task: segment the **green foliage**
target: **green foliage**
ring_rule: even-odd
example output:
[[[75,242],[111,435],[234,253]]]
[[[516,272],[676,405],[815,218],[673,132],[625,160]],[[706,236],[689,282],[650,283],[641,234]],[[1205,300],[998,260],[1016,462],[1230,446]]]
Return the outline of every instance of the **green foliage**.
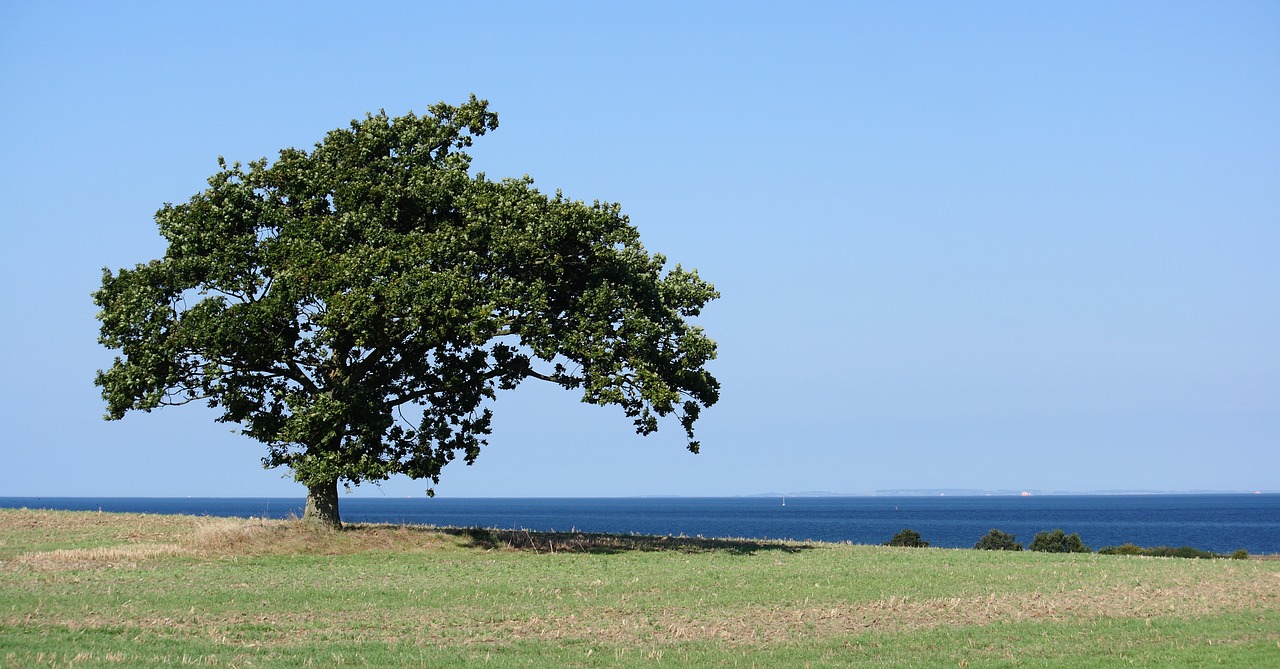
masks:
[[[1099,549],[1099,554],[1159,557],[1169,557],[1203,559],[1212,559],[1229,557],[1233,559],[1247,559],[1248,553],[1245,549],[1240,549],[1228,555],[1216,553],[1212,551],[1204,551],[1189,546],[1185,546],[1176,548],[1164,546],[1145,548],[1129,543],[1118,546],[1109,546]]]
[[[583,403],[619,406],[641,435],[657,431],[659,418],[675,414],[695,452],[694,426],[701,409],[718,401],[719,383],[704,367],[716,354],[716,344],[688,321],[719,294],[696,274],[645,250],[619,205],[576,201],[540,193],[529,178],[495,181],[469,173],[470,159],[463,149],[498,125],[496,115],[474,96],[461,106],[432,105],[428,114],[389,118],[383,111],[330,132],[310,151],[285,148],[271,165],[265,159],[221,168],[188,203],[163,205],[155,217],[168,246],[164,257],[113,273],[106,268],[97,293],[102,344],[121,353],[110,368],[96,375],[111,420],[131,411],[202,401],[268,448],[264,466],[287,468],[336,512],[336,485],[383,480],[398,473],[438,483],[441,469],[459,454],[471,464],[487,441],[494,395],[533,378],[580,392]]]
[[[982,550],[999,550],[1022,551],[1023,545],[1015,541],[1015,535],[1006,533],[994,528],[993,528],[975,544],[974,548]]]
[[[1059,553],[1089,553],[1091,549],[1083,543],[1077,533],[1066,535],[1062,529],[1056,529],[1052,532],[1038,532],[1028,548],[1032,551]]]
[[[1098,550],[1099,554],[1110,555],[1123,555],[1134,556],[1145,555],[1143,548],[1131,543],[1127,543],[1117,546],[1107,546]]]
[[[929,543],[921,540],[921,535],[917,532],[911,529],[904,529],[899,532],[889,541],[883,545],[889,546],[912,547],[928,547]]]

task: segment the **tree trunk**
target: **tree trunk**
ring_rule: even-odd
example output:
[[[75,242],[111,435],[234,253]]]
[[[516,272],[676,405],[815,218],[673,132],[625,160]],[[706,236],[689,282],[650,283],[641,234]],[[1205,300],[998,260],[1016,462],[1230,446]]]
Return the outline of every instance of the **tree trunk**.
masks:
[[[339,513],[337,486],[337,480],[307,486],[308,493],[303,517],[303,521],[307,523],[341,530],[342,525]]]

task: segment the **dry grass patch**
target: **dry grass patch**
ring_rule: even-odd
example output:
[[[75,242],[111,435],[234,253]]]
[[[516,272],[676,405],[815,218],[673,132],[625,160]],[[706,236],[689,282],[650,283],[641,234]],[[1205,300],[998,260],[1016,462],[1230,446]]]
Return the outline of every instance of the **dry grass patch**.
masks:
[[[15,562],[40,570],[65,570],[108,567],[137,567],[142,562],[157,558],[186,554],[187,550],[176,544],[130,544],[130,545],[76,549],[61,549],[26,553],[16,556]]]
[[[669,607],[660,609],[593,608],[583,612],[534,616],[520,620],[487,621],[458,617],[450,622],[473,643],[495,638],[553,640],[602,641],[621,644],[711,641],[734,644],[780,643],[799,639],[828,638],[870,632],[902,632],[1029,621],[1066,622],[1112,619],[1194,618],[1257,609],[1280,608],[1280,574],[1245,570],[1225,570],[1213,577],[1160,588],[1120,586],[1051,593],[1004,594],[981,597],[915,599],[895,596],[872,601],[805,607],[753,605],[696,610]],[[439,621],[422,620],[422,629],[442,632]]]
[[[219,557],[288,555],[339,555],[373,551],[396,551],[419,550],[442,546],[448,541],[445,534],[424,529],[384,525],[360,526],[351,530],[337,531],[309,526],[297,520],[282,520],[230,518],[163,517],[173,522],[147,530],[146,517],[141,517],[139,527],[122,531],[120,517],[114,516],[115,533],[103,533],[101,540],[111,539],[127,543],[83,548],[27,551],[14,556],[13,563],[45,570],[137,567],[149,560],[178,556],[211,558]],[[44,515],[51,512],[23,513],[21,518],[5,518],[12,524],[24,525],[28,529],[45,520]],[[114,527],[111,523],[96,524],[93,517],[101,514],[73,514],[73,526]],[[170,539],[163,542],[150,541],[157,538]]]
[[[116,514],[112,513],[56,511],[37,509],[0,509],[0,562],[11,559],[22,553],[70,548],[102,547],[130,543],[176,543],[179,537],[185,536],[195,529],[203,519],[191,516],[179,516],[152,514]]]
[[[1224,574],[1223,578],[1166,588],[1119,587],[1065,592],[958,598],[930,598],[917,601],[906,597],[895,597],[838,607],[793,609],[754,607],[736,616],[692,616],[671,618],[662,640],[672,641],[703,638],[776,642],[805,637],[826,637],[867,632],[896,632],[947,627],[985,626],[998,623],[1030,621],[1052,621],[1057,622],[1108,619],[1188,618],[1262,608],[1275,608],[1280,601],[1280,578],[1254,578],[1240,574]]]

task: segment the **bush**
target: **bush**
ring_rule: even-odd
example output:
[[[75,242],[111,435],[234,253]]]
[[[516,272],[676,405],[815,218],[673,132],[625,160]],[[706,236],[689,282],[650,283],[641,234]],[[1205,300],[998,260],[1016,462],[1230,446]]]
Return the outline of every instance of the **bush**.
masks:
[[[1201,551],[1192,547],[1186,546],[1176,548],[1165,546],[1158,546],[1145,549],[1142,554],[1157,557],[1199,558],[1213,558],[1213,553]]]
[[[1144,549],[1132,543],[1126,543],[1119,546],[1108,546],[1097,551],[1101,554],[1110,555],[1119,555],[1138,556],[1146,554]]]
[[[1015,541],[1015,535],[1006,533],[994,528],[993,528],[975,544],[974,548],[981,550],[999,550],[1020,551],[1024,550],[1022,544]]]
[[[929,543],[921,540],[921,535],[916,531],[909,529],[904,529],[893,536],[894,537],[883,545],[889,546],[916,547],[928,547]]]
[[[1235,551],[1230,555],[1230,559],[1240,560],[1244,559],[1248,559],[1249,555],[1248,551],[1242,548]]]
[[[1041,532],[1036,534],[1028,549],[1034,551],[1060,553],[1088,553],[1092,550],[1082,542],[1077,533],[1067,535],[1060,529],[1056,529],[1052,532]]]

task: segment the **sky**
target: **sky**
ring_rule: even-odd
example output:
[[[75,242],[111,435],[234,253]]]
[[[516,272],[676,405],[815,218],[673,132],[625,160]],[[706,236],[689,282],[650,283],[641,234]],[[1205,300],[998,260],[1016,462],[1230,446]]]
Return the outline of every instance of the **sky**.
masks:
[[[498,397],[491,442],[473,466],[447,466],[435,492],[450,497],[699,496],[949,488],[988,490],[1280,490],[1280,4],[1272,2],[812,2],[458,3],[56,2],[0,4],[0,370],[0,496],[304,496],[287,471],[262,469],[264,448],[198,406],[166,408],[109,422],[94,377],[115,355],[100,345],[92,294],[103,273],[164,256],[153,213],[202,191],[220,156],[243,162],[314,144],[324,133],[381,108],[394,116],[475,95],[489,100],[502,125],[473,146],[474,168],[494,178],[529,174],[543,192],[621,203],[648,249],[697,270],[723,293],[697,321],[718,344],[722,399],[699,422],[700,455],[688,454],[677,423],[640,438],[618,409],[582,405],[575,394],[532,381]],[[422,496],[429,482],[398,479],[352,491],[361,496]]]

